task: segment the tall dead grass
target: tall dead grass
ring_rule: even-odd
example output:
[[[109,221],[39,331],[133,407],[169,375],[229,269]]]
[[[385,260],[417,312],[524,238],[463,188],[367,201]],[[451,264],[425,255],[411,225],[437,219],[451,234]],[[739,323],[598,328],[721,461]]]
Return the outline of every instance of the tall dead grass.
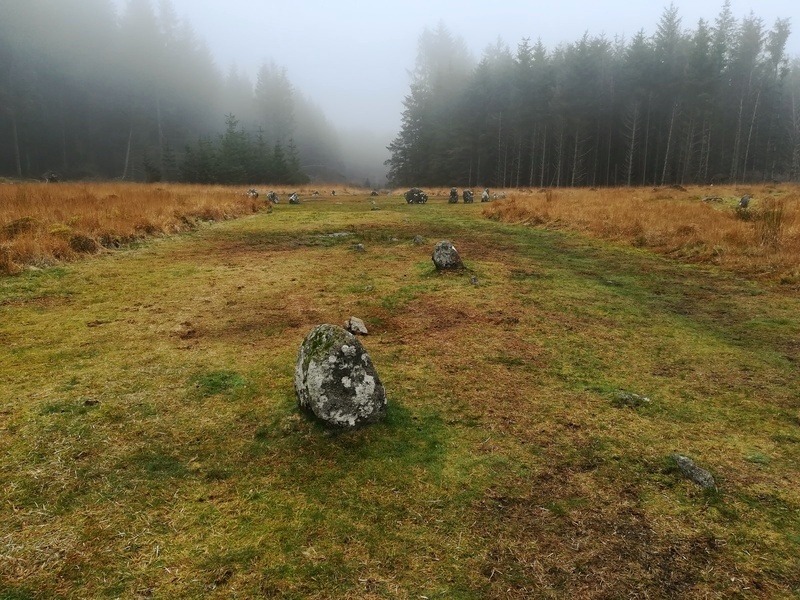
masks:
[[[627,243],[691,261],[712,263],[753,276],[780,280],[786,283],[800,283],[800,186],[783,185],[758,189],[726,188],[617,188],[596,190],[580,189],[525,191],[510,192],[507,199],[494,202],[484,208],[483,213],[488,218],[546,228],[581,231],[598,238]],[[747,192],[753,197],[747,211],[735,210],[739,200]]]
[[[122,245],[145,237],[177,233],[197,228],[201,223],[233,218],[253,213],[267,205],[265,195],[257,199],[248,197],[243,189],[218,186],[200,186],[169,184],[151,185],[129,183],[55,184],[24,183],[0,185],[0,273],[13,275],[27,266],[47,266]]]

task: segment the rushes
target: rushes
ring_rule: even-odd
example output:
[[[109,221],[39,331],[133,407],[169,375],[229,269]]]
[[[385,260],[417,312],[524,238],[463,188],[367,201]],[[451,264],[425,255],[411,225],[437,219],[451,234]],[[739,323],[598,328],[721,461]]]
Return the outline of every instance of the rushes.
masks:
[[[29,184],[0,186],[0,274],[14,274],[28,266],[46,266],[62,260],[72,260],[82,255],[120,246],[145,237],[176,233],[197,228],[200,223],[238,217],[257,211],[262,203],[241,193],[238,189],[215,186],[168,185],[157,187],[150,185],[126,183],[103,183],[99,184]]]
[[[765,200],[756,220],[755,225],[756,236],[759,244],[763,247],[770,248],[777,251],[781,243],[785,223],[786,211],[786,203],[784,199],[770,198]]]
[[[569,229],[584,232],[594,237],[627,243],[693,262],[709,262],[741,272],[779,278],[800,268],[800,223],[796,217],[800,210],[800,194],[795,186],[786,185],[779,188],[767,188],[754,193],[755,205],[747,209],[737,209],[736,204],[742,190],[715,188],[714,193],[724,198],[722,203],[710,204],[701,200],[708,192],[701,187],[678,192],[669,188],[621,188],[600,190],[566,189],[548,193],[517,192],[509,195],[508,200],[494,203],[484,208],[484,215],[489,218],[512,223],[523,223],[550,229]]]

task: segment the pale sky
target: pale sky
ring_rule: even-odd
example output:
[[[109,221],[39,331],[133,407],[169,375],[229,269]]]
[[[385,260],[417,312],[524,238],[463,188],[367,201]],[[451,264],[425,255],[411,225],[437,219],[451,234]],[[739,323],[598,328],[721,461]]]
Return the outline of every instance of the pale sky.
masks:
[[[252,76],[261,62],[273,60],[287,69],[290,80],[300,91],[320,105],[332,123],[339,127],[395,134],[399,127],[402,102],[409,89],[407,71],[414,66],[417,38],[425,27],[433,28],[442,20],[448,29],[465,40],[476,58],[499,37],[514,50],[523,37],[541,38],[548,50],[563,42],[576,42],[583,34],[631,37],[641,28],[650,36],[669,1],[608,0],[604,1],[559,0],[544,2],[517,0],[409,0],[387,3],[347,0],[172,0],[178,15],[188,19],[199,36],[205,39],[223,72],[234,62]],[[732,0],[731,9],[738,20],[753,11],[769,30],[777,18],[790,18],[794,29],[800,28],[800,3],[795,0]],[[700,17],[712,24],[723,4],[722,0],[675,0],[684,29],[694,29]],[[786,49],[791,56],[800,56],[800,31],[791,34]]]

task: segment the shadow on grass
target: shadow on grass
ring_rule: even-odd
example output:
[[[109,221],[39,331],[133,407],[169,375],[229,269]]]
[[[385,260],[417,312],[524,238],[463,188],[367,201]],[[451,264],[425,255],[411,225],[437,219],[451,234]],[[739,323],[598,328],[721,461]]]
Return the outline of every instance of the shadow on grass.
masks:
[[[402,470],[417,466],[424,466],[427,470],[435,469],[441,462],[444,452],[444,439],[447,435],[446,425],[438,414],[432,411],[417,415],[396,401],[390,403],[386,419],[378,424],[350,431],[332,430],[296,411],[276,417],[271,423],[257,428],[250,452],[254,456],[271,452],[278,446],[293,458],[285,467],[293,471],[298,469],[307,473],[319,471],[313,464],[318,461],[328,464],[338,476],[348,472],[364,472],[364,463],[374,462],[376,467]],[[389,461],[393,462],[394,468],[384,464]]]

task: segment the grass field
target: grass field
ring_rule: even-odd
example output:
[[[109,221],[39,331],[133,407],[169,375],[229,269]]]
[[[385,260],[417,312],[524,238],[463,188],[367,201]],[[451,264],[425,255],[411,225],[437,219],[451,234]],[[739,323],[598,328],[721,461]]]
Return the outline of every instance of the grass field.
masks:
[[[448,205],[445,195],[411,207],[398,196],[378,198],[375,212],[367,196],[339,195],[264,211],[101,252],[89,258],[0,278],[0,598],[786,598],[800,596],[800,304],[792,282],[758,281],[712,264],[688,264],[627,243],[614,243],[560,228],[537,228],[485,218],[481,203]],[[371,332],[363,340],[388,391],[388,421],[356,432],[332,435],[297,413],[291,379],[301,339],[318,323],[342,324],[350,315],[363,318]],[[439,239],[453,240],[467,266],[466,272],[439,275],[429,257]],[[713,473],[719,489],[707,492],[681,476],[670,456],[677,451]],[[620,402],[619,391],[647,396],[649,403]]]

